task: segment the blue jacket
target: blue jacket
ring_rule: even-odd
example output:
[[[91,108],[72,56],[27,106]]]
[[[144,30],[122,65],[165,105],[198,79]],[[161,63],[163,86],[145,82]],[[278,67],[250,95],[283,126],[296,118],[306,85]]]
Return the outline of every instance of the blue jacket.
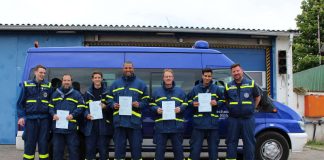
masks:
[[[186,97],[185,93],[181,88],[177,87],[175,87],[175,83],[173,82],[172,88],[165,88],[164,83],[162,83],[162,87],[161,87],[154,91],[152,99],[152,101],[150,104],[150,108],[153,113],[155,113],[155,132],[158,133],[172,133],[183,132],[184,130],[184,112],[188,104],[186,101]],[[158,114],[157,112],[158,108],[162,108],[162,102],[164,101],[175,101],[175,107],[180,107],[180,113],[176,113],[176,119],[174,120],[163,120],[162,118],[162,114]]]
[[[84,121],[82,129],[85,136],[90,136],[92,128],[94,124],[94,123],[98,123],[98,127],[99,135],[111,135],[113,134],[112,117],[112,112],[113,112],[112,108],[108,107],[106,109],[102,109],[103,117],[103,119],[94,120],[90,120],[86,119],[86,116],[91,113],[90,112],[89,103],[93,101],[100,101],[105,104],[107,104],[106,102],[108,97],[107,96],[109,91],[105,83],[102,83],[102,90],[101,97],[100,99],[96,99],[93,94],[93,83],[86,92],[84,96],[84,99],[87,107],[84,113],[84,117],[83,119]]]
[[[203,129],[218,129],[219,121],[219,116],[217,113],[217,108],[222,105],[223,105],[224,102],[223,95],[220,89],[217,85],[211,83],[206,87],[204,86],[202,81],[200,81],[197,85],[193,87],[193,88],[188,95],[188,100],[191,111],[192,109],[193,117],[193,126],[194,128]],[[193,102],[198,102],[198,94],[200,93],[211,93],[211,100],[216,100],[217,102],[217,107],[213,106],[212,107],[212,111],[210,112],[198,112],[198,107],[193,107]]]
[[[123,76],[115,81],[113,83],[110,88],[109,94],[110,100],[108,100],[108,103],[110,107],[114,110],[113,115],[113,119],[114,127],[124,127],[129,128],[138,129],[142,127],[142,112],[148,104],[148,101],[149,97],[147,93],[147,87],[145,83],[134,75],[130,77]],[[122,115],[121,117],[119,114],[119,110],[113,108],[114,103],[119,103],[119,96],[128,96],[132,97],[132,102],[136,101],[140,103],[138,108],[134,107],[132,107],[132,115],[130,116]]]
[[[44,81],[37,83],[35,79],[34,80],[24,81],[21,85],[22,89],[18,102],[17,106],[19,107],[17,108],[18,114],[18,118],[36,119],[41,118],[49,118],[49,109],[48,104],[49,106],[50,97],[53,91],[52,87],[50,82]]]
[[[255,102],[254,97],[260,96],[259,95],[258,90],[253,79],[252,81],[245,78],[244,77],[239,88],[237,86],[234,80],[225,85],[225,97],[226,99],[230,117],[236,117],[247,118],[253,116],[255,108]]]
[[[81,116],[83,111],[86,107],[84,104],[84,101],[81,94],[77,91],[72,88],[71,88],[65,93],[64,93],[62,88],[63,87],[59,88],[53,93],[50,106],[50,115],[53,116],[57,113],[57,110],[62,110],[69,111],[69,114],[72,114],[73,118],[73,119],[69,121],[68,128],[69,129],[62,129],[56,128],[56,121],[53,121],[53,132],[55,133],[59,133],[68,134],[78,129],[78,124],[77,119]],[[67,118],[65,117],[59,117],[62,118]]]

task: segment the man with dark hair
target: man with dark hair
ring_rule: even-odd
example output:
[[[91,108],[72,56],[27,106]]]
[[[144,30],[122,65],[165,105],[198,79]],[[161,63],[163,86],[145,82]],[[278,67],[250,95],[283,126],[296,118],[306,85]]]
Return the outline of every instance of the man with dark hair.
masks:
[[[96,150],[99,150],[100,160],[107,160],[109,157],[109,153],[108,146],[113,133],[112,118],[112,112],[113,112],[112,108],[106,107],[106,102],[109,97],[108,92],[109,91],[106,85],[103,81],[102,74],[101,72],[97,71],[93,72],[91,77],[92,83],[88,90],[86,92],[84,98],[87,108],[85,112],[85,120],[83,132],[85,136],[86,148],[86,159],[91,160],[96,159]],[[102,110],[102,114],[103,118],[101,119],[93,119],[93,115],[90,112],[90,104],[97,101],[100,101]]]
[[[30,160],[35,158],[35,153],[36,145],[38,145],[39,159],[48,159],[49,156],[48,151],[48,143],[50,126],[50,122],[48,108],[50,97],[53,91],[52,87],[50,82],[44,80],[46,73],[46,68],[41,65],[37,65],[34,70],[34,76],[35,74],[34,80],[24,81],[22,85],[22,91],[19,98],[18,103],[18,124],[21,126],[26,126],[23,135],[24,143],[25,141],[23,160]]]
[[[83,111],[86,107],[84,104],[83,98],[79,92],[72,88],[72,76],[68,74],[64,74],[62,80],[62,86],[55,91],[52,96],[50,107],[50,113],[53,118],[53,158],[56,160],[63,160],[63,157],[65,145],[66,143],[68,148],[69,154],[69,160],[79,160],[79,143],[80,145],[79,137],[77,131],[78,126],[77,119],[81,116]],[[58,127],[58,119],[66,119],[68,122],[68,127],[64,128]],[[59,117],[58,112],[68,112],[68,115],[65,117]]]
[[[237,151],[238,141],[240,137],[242,137],[243,143],[243,151],[245,160],[254,160],[255,146],[255,140],[254,133],[255,127],[254,110],[258,105],[260,101],[260,94],[257,86],[254,81],[243,77],[243,70],[239,64],[233,64],[231,67],[232,76],[234,80],[225,85],[225,97],[229,112],[228,124],[227,139],[227,159],[236,159],[237,155]]]
[[[199,160],[200,158],[201,148],[203,143],[204,137],[207,137],[209,159],[212,160],[218,159],[219,130],[219,117],[217,113],[217,107],[221,105],[224,102],[222,93],[220,89],[214,84],[212,80],[213,76],[212,75],[213,73],[211,69],[207,68],[202,70],[202,79],[191,91],[188,95],[188,99],[189,105],[193,112],[193,128],[192,135],[190,141],[190,154],[189,159],[194,160]],[[201,103],[199,103],[203,101],[199,97],[203,98],[204,95],[208,98],[209,106],[210,106],[209,110],[203,110],[202,107],[203,107]]]
[[[123,76],[120,78],[114,81],[110,88],[109,94],[110,96],[109,105],[114,111],[113,115],[114,133],[115,155],[115,159],[125,159],[126,149],[126,140],[128,139],[130,145],[131,151],[131,155],[133,160],[137,160],[141,159],[142,137],[142,110],[147,106],[149,97],[147,93],[147,87],[145,83],[141,80],[135,76],[134,71],[133,63],[128,61],[123,64]],[[131,113],[126,112],[125,114],[120,113],[120,99],[123,99],[125,103],[131,100],[131,104],[126,103],[124,108],[131,109]]]
[[[173,71],[170,69],[165,69],[163,75],[163,81],[161,87],[154,91],[152,98],[153,102],[150,105],[151,111],[156,114],[155,125],[155,129],[154,142],[156,145],[155,160],[164,160],[167,140],[170,139],[172,143],[172,148],[174,155],[175,160],[184,160],[182,141],[183,143],[184,121],[184,112],[187,106],[186,97],[185,92],[180,88],[175,86]],[[163,107],[173,107],[175,119],[163,119],[163,111],[164,113]],[[163,106],[163,102],[170,102],[174,103],[174,106]]]

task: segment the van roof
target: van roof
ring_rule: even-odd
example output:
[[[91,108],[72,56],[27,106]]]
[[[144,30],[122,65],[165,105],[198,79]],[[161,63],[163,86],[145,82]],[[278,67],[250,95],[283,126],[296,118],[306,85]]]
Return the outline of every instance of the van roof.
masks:
[[[42,53],[55,52],[62,52],[60,53],[68,52],[73,53],[71,52],[76,52],[80,53],[85,52],[124,52],[153,53],[202,53],[200,52],[209,53],[216,53],[214,54],[220,53],[222,53],[218,51],[213,49],[204,49],[186,48],[182,48],[162,47],[133,47],[125,46],[121,47],[119,46],[99,47],[94,47],[90,46],[92,47],[49,47],[31,48],[27,51],[30,53],[37,53],[44,52]]]
[[[153,47],[42,47],[40,48],[32,48],[28,50],[25,66],[25,70],[23,75],[24,79],[28,78],[29,73],[35,65],[41,64],[49,68],[121,68],[125,61],[132,61],[135,67],[135,68],[150,69],[162,69],[166,68],[179,69],[200,69],[208,67],[213,69],[220,68],[229,68],[234,62],[217,50],[209,49],[181,48]]]

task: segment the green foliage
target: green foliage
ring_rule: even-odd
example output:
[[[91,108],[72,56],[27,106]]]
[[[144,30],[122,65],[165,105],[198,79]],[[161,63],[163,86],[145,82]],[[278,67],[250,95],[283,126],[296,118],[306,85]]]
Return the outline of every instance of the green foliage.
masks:
[[[308,141],[307,144],[308,145],[323,145],[324,147],[324,142],[311,140],[312,141]]]
[[[293,60],[294,72],[301,71],[310,68],[315,67],[319,65],[319,58],[313,55],[318,55],[319,51],[318,46],[318,14],[320,17],[319,21],[320,25],[321,42],[324,42],[324,0],[303,0],[301,5],[302,13],[296,17],[296,21],[298,29],[300,33],[297,37],[295,37],[293,48]]]

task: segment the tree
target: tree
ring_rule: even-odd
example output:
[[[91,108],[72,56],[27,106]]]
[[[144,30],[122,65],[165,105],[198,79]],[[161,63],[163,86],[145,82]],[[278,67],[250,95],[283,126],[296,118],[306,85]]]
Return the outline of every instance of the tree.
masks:
[[[295,38],[293,48],[293,62],[294,72],[296,72],[317,66],[319,65],[319,59],[317,56],[319,52],[318,41],[318,14],[319,16],[320,32],[321,38],[320,42],[324,42],[324,0],[303,0],[301,4],[302,13],[296,17],[296,23],[299,31],[299,35]]]

